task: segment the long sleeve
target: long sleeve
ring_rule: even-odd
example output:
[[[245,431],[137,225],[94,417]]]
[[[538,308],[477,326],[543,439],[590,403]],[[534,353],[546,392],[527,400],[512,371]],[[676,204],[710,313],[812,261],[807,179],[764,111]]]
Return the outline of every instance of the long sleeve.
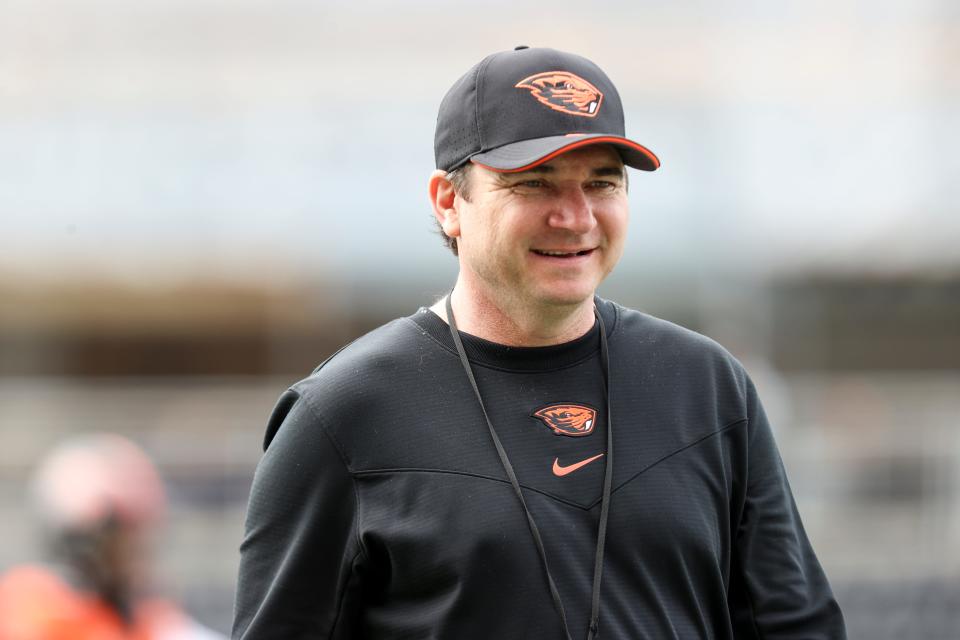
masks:
[[[361,553],[356,527],[358,502],[352,479],[338,450],[308,402],[291,389],[280,398],[268,425],[264,454],[258,466],[252,486],[243,540],[232,637],[239,640],[329,638],[335,639],[357,637],[352,628],[358,599],[358,563]]]
[[[738,638],[833,640],[846,638],[843,616],[803,528],[771,430],[752,384],[747,380],[748,440],[746,490],[737,531],[731,581],[730,607]]]

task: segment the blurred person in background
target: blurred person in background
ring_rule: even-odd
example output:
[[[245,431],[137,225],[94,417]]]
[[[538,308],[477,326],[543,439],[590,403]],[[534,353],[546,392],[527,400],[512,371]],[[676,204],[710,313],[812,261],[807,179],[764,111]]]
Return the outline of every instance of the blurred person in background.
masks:
[[[241,557],[234,633],[235,639],[336,638],[526,639],[737,638],[836,640],[846,637],[842,615],[801,524],[776,446],[753,385],[740,363],[709,338],[595,296],[597,287],[622,256],[628,216],[626,165],[650,172],[660,166],[656,155],[624,135],[623,110],[614,85],[597,66],[582,57],[549,49],[520,48],[490,55],[456,82],[441,103],[435,138],[436,168],[428,182],[434,214],[461,267],[454,289],[445,299],[360,337],[283,394],[268,423],[264,453],[253,482]]]
[[[34,476],[32,492],[45,543],[50,553],[49,563],[15,566],[0,578],[0,640],[215,640],[222,637],[198,624],[171,602],[151,595],[150,539],[163,518],[166,501],[164,489],[155,466],[143,451],[124,437],[106,433],[77,436],[60,444],[42,460]]]

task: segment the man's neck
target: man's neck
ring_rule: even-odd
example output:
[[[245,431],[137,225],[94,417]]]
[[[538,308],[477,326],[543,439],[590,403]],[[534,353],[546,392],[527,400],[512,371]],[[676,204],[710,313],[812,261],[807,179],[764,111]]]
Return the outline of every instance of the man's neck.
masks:
[[[579,338],[588,332],[594,323],[593,300],[589,299],[578,305],[543,308],[539,305],[511,305],[508,301],[496,300],[469,289],[459,280],[452,294],[452,304],[458,330],[502,345],[534,347],[561,344]],[[447,321],[446,298],[442,298],[429,308],[442,319]]]

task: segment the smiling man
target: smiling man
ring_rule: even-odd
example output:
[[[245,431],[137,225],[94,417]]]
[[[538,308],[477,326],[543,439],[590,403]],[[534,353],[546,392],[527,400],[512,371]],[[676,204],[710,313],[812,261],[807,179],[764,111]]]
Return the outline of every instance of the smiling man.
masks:
[[[471,304],[461,304],[461,329],[503,344],[534,346],[555,344],[582,336],[593,325],[593,295],[598,285],[610,272],[622,254],[628,215],[625,168],[613,146],[600,143],[569,151],[542,164],[516,172],[500,173],[473,164],[459,169],[467,172],[468,188],[455,189],[443,170],[435,171],[430,180],[430,194],[439,223],[447,238],[456,238],[461,271],[454,292],[454,301],[469,300]],[[476,328],[475,324],[490,324],[494,333]],[[445,317],[438,305],[434,310]]]
[[[601,70],[583,57],[548,49],[521,48],[488,56],[454,84],[440,106],[435,142],[437,166],[428,183],[435,218],[461,267],[452,293],[432,306],[383,326],[341,350],[282,396],[268,424],[264,453],[252,489],[241,559],[234,638],[415,638],[452,639],[695,638],[844,639],[843,617],[802,527],[775,443],[753,385],[740,364],[723,348],[703,336],[595,296],[596,288],[620,260],[628,221],[626,165],[649,172],[660,166],[655,154],[625,136],[622,109],[615,87]]]

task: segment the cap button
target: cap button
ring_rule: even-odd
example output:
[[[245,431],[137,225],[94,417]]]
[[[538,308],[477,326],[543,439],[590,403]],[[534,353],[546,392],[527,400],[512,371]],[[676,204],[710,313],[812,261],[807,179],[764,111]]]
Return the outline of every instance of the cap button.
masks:
[[[515,51],[517,51],[531,48],[527,45],[519,45],[514,48]]]

